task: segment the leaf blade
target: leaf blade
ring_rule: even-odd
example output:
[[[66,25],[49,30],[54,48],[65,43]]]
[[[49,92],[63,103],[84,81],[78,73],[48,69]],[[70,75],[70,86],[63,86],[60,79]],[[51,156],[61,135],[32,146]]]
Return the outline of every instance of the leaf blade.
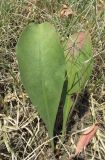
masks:
[[[92,70],[93,62],[92,63],[93,59],[92,58],[93,54],[91,40],[91,38],[88,32],[78,32],[80,33],[75,33],[75,34],[71,36],[72,42],[69,39],[69,45],[67,46],[71,47],[69,60],[68,59],[67,66],[68,64],[67,68],[68,72],[69,88],[70,89],[69,92],[70,94],[74,93],[79,92],[83,89],[86,82],[89,78],[91,74]]]
[[[92,58],[93,54],[92,52],[92,48],[91,39],[89,33],[79,32],[80,33],[76,33],[69,38],[67,45],[67,49],[69,49],[69,53],[66,53],[67,61],[67,65],[66,63],[67,69],[68,87],[67,93],[68,93],[70,97],[69,97],[70,99],[73,94],[77,94],[78,95],[84,87],[91,74],[93,65]],[[64,124],[63,122],[63,127],[62,131],[64,134],[64,128],[66,128],[66,125],[69,113],[71,109],[73,106],[70,101],[68,103],[67,97],[67,102],[65,102],[63,113],[63,118],[66,122]],[[69,105],[66,105],[67,104]]]
[[[37,109],[41,117],[45,123],[49,133],[50,137],[53,137],[53,130],[57,112],[61,94],[63,86],[65,73],[65,68],[64,55],[63,50],[60,44],[59,39],[53,26],[46,22],[47,23],[37,24],[29,24],[23,32],[18,42],[17,47],[17,55],[20,71],[22,81],[27,92],[33,104],[33,105],[37,105]]]

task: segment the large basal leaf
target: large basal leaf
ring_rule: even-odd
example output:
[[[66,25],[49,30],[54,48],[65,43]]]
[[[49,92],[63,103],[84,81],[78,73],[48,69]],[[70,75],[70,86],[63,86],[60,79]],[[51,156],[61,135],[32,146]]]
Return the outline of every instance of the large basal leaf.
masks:
[[[23,32],[18,42],[17,47],[17,55],[19,66],[21,78],[24,86],[33,104],[37,109],[41,117],[45,123],[49,133],[49,137],[53,137],[53,130],[60,99],[63,86],[65,74],[65,71],[64,52],[60,44],[59,39],[55,30],[53,26],[45,21],[45,23],[39,24],[34,24],[32,23],[27,26]]]
[[[69,38],[67,45],[67,50],[68,52],[66,54],[67,66],[67,70],[68,86],[68,90],[65,104],[63,114],[63,120],[64,118],[63,127],[63,135],[64,133],[64,132],[66,125],[65,125],[67,121],[68,115],[72,106],[72,103],[71,96],[76,93],[76,94],[80,93],[80,92],[84,87],[91,74],[93,66],[93,62],[92,56],[93,56],[91,40],[89,33],[81,32],[77,33],[76,33]]]

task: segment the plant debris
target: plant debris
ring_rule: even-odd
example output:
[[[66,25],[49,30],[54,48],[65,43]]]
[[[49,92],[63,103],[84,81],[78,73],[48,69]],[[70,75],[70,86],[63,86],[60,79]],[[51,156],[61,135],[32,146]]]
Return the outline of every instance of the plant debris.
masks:
[[[67,17],[67,18],[72,16],[75,15],[75,14],[70,6],[64,5],[63,6],[60,12],[60,17],[63,17],[61,18],[66,17]]]
[[[75,155],[79,155],[81,151],[82,153],[82,150],[85,150],[87,145],[88,145],[95,135],[97,131],[98,127],[99,129],[99,124],[97,123],[87,128],[86,131],[85,131],[82,133],[76,146],[76,151]]]

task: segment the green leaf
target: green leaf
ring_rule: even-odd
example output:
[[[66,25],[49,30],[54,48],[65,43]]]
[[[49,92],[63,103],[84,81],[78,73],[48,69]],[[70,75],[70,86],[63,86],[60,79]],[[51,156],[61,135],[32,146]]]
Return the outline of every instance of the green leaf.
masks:
[[[76,33],[70,37],[68,41],[67,48],[68,52],[66,53],[67,67],[67,71],[68,85],[68,89],[67,93],[69,94],[69,99],[67,96],[66,100],[63,113],[63,118],[65,122],[63,124],[63,129],[62,133],[64,134],[64,132],[66,125],[69,113],[71,109],[72,105],[72,103],[71,96],[76,93],[77,94],[81,92],[81,91],[84,87],[92,72],[93,64],[93,58],[92,46],[91,39],[89,33],[81,32],[77,33]]]
[[[59,39],[56,32],[54,27],[50,24],[46,22],[45,23],[39,24],[34,24],[32,23],[27,26],[23,32],[18,42],[17,47],[17,55],[19,66],[20,71],[21,79],[26,90],[34,106],[35,106],[39,113],[41,117],[45,123],[49,133],[49,135],[52,139],[53,135],[54,126],[55,122],[57,113],[60,100],[64,81],[65,75],[65,63],[64,52],[60,44]],[[53,147],[53,142],[52,145]]]
[[[69,94],[78,93],[83,89],[86,82],[89,78],[91,74],[93,66],[92,60],[93,62],[92,56],[93,56],[91,40],[89,33],[81,32],[78,33],[75,33],[75,34],[71,36],[72,41],[71,43],[70,38],[68,42],[68,47],[69,51],[67,65],[68,83]]]

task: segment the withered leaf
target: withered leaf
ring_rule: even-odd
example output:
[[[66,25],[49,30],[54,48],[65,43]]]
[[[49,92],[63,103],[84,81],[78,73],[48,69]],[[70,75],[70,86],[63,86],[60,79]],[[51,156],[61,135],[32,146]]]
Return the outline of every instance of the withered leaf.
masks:
[[[85,150],[86,146],[88,145],[95,135],[97,131],[98,127],[99,129],[99,124],[97,123],[91,126],[84,132],[82,134],[80,137],[76,147],[76,151],[75,155],[79,155],[82,150]]]
[[[60,12],[60,17],[64,18],[62,17],[68,17],[74,15],[74,13],[71,7],[66,5],[63,5],[63,6]]]

